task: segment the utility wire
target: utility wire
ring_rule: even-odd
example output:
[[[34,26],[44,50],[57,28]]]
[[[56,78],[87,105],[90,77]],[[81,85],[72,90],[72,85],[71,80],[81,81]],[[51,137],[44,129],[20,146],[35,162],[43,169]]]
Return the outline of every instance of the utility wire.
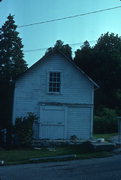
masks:
[[[118,6],[114,7],[105,9],[97,10],[98,11],[93,11],[85,13],[75,15],[59,18],[57,18],[49,20],[39,22],[23,25],[17,27],[20,28],[27,27],[31,26],[43,24],[48,23],[59,21],[69,19],[76,18],[81,16],[85,16],[88,15],[102,12],[107,11],[113,10],[116,9],[121,8],[121,6]]]
[[[30,52],[39,51],[43,51],[49,49],[47,48],[41,48],[37,49],[33,49],[29,50],[24,50],[24,52]]]
[[[49,49],[47,48],[38,48],[38,49],[24,50],[25,53],[28,52],[43,51]],[[77,43],[69,44],[67,45],[73,46],[80,45],[84,43],[85,42],[79,42]],[[88,41],[89,43],[93,43],[97,41],[95,40],[91,40],[93,41]]]

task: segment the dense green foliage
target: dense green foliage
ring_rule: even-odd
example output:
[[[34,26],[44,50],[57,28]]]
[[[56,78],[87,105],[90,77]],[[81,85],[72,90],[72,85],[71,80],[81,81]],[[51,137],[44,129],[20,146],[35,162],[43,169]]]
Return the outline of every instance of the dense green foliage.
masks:
[[[121,85],[120,81],[121,77],[121,38],[117,35],[106,33],[100,37],[94,47],[90,47],[89,43],[85,42],[83,47],[75,52],[75,56],[74,60],[77,65],[81,68],[99,84],[100,88],[96,92],[96,99],[95,97],[96,103],[96,108],[98,108],[101,106],[117,109],[121,109]]]
[[[55,50],[60,50],[63,54],[72,59],[72,52],[71,48],[68,44],[64,45],[64,44],[61,40],[57,40],[54,46],[55,47],[52,47],[48,48],[45,54],[46,55],[51,53]]]
[[[0,77],[5,80],[13,80],[15,79],[27,69],[27,65],[24,59],[23,58],[24,56],[22,50],[23,47],[21,39],[18,35],[20,34],[16,31],[17,26],[15,24],[14,17],[10,15],[9,15],[6,22],[4,24],[0,29]]]
[[[13,95],[14,81],[14,80],[24,72],[26,71],[27,67],[26,61],[24,60],[24,56],[22,48],[23,48],[22,42],[18,32],[16,31],[17,27],[16,23],[15,25],[14,17],[11,15],[10,14],[7,18],[6,22],[4,24],[0,29],[0,82],[1,86],[0,91],[0,129],[5,128],[9,128],[7,127],[11,125],[12,103]]]
[[[16,118],[15,127],[15,134],[16,142],[15,142],[17,145],[26,147],[31,146],[31,144],[33,133],[33,125],[34,121],[38,119],[36,115],[32,113],[28,113],[28,115],[24,117],[20,117]]]
[[[117,121],[116,114],[115,110],[110,109],[106,108],[103,108],[102,110],[101,108],[97,114],[96,116],[95,114],[94,121],[94,133],[97,134],[104,133],[102,134],[109,133],[114,133],[118,131],[118,126]]]

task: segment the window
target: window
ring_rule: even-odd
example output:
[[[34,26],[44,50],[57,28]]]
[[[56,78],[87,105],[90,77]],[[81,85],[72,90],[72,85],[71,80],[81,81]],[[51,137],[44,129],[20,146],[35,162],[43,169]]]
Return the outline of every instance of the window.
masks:
[[[61,81],[60,72],[50,72],[49,75],[49,92],[59,93],[60,91]]]

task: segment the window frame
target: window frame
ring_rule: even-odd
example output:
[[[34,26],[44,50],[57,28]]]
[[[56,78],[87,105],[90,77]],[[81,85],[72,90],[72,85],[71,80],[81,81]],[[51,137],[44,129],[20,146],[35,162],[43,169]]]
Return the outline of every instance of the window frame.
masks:
[[[61,82],[62,82],[62,78],[61,75],[62,73],[60,71],[50,71],[48,72],[47,91],[49,94],[61,94],[61,85],[62,83]],[[60,81],[58,82],[57,81],[54,82],[54,81],[51,82],[50,80],[50,73],[59,73],[60,74],[60,77],[59,77],[60,78]],[[50,91],[50,83],[52,83],[52,84],[56,84],[55,86],[58,84],[59,84],[59,91]],[[56,80],[57,80],[57,76],[56,76]],[[52,87],[53,89],[54,87]],[[56,86],[55,88],[57,88]],[[52,77],[53,78],[53,77]],[[53,86],[53,85],[52,85]]]

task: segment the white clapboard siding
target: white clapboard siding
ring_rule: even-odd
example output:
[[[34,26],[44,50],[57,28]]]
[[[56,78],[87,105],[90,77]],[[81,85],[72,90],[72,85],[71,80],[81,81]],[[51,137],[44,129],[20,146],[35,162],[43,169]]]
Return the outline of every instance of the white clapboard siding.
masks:
[[[81,138],[85,138],[90,136],[92,130],[90,129],[91,127],[93,103],[93,99],[94,85],[83,73],[76,68],[63,56],[61,54],[55,53],[43,61],[38,63],[29,70],[20,78],[16,81],[15,88],[14,96],[13,119],[13,123],[15,123],[15,118],[18,116],[25,116],[27,112],[33,112],[37,114],[40,119],[40,108],[41,104],[52,103],[58,103],[67,107],[68,109],[67,118],[68,120],[66,136],[68,138],[74,134]],[[48,74],[50,71],[61,72],[61,94],[48,94]],[[74,104],[81,104],[82,107],[76,107],[70,107]],[[89,108],[84,108],[86,104]]]
[[[68,110],[68,126],[67,135],[68,139],[72,136],[74,135],[80,139],[89,139],[91,135],[92,131],[91,116],[91,108],[80,108],[70,107]]]

